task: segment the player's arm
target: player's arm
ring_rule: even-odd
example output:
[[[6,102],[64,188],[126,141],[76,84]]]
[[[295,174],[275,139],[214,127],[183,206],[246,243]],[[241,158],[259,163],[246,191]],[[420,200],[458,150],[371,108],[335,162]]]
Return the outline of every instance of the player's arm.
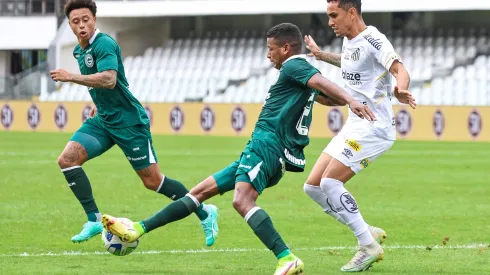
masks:
[[[336,84],[330,81],[323,77],[320,73],[316,73],[307,81],[307,86],[313,89],[317,90],[321,92],[328,97],[329,97],[336,101],[342,105],[349,105],[350,109],[357,115],[362,118],[366,118],[367,120],[372,121],[376,120],[375,116],[367,106],[357,101],[351,96]]]
[[[318,60],[320,60],[328,63],[338,67],[341,67],[341,54],[332,53],[326,52],[321,51],[321,50],[314,40],[310,35],[305,35],[304,40],[306,44],[306,48],[310,50],[312,52],[307,56],[313,56]]]
[[[402,63],[397,60],[395,60],[392,64],[389,71],[394,76],[397,81],[397,85],[394,89],[394,94],[400,103],[408,104],[415,109],[416,105],[415,100],[412,95],[408,90],[410,83],[410,77],[408,72]]]
[[[347,105],[345,103],[343,104],[331,98],[324,94],[325,93],[320,92],[315,101],[320,104],[322,105],[329,106],[343,106]]]
[[[61,69],[57,69],[50,72],[51,76],[54,81],[71,82],[90,87],[97,88],[112,89],[116,86],[117,72],[114,70],[109,70],[90,75],[71,74],[65,70]]]

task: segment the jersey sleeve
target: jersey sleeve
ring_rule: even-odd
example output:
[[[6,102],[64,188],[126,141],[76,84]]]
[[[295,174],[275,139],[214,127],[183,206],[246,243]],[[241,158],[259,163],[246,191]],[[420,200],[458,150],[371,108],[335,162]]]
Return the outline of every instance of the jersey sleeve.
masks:
[[[283,71],[290,79],[303,85],[303,86],[307,86],[307,83],[312,76],[321,72],[304,59],[302,60],[291,60],[287,62],[283,65]]]
[[[109,70],[113,70],[118,71],[117,44],[113,41],[109,39],[103,39],[96,49],[96,60],[97,68],[98,72],[101,72]]]
[[[371,47],[371,48],[378,63],[382,65],[385,69],[389,71],[394,61],[397,60],[400,62],[402,62],[401,58],[395,51],[393,46],[389,40],[384,35],[380,34],[380,36],[382,43],[380,47]]]

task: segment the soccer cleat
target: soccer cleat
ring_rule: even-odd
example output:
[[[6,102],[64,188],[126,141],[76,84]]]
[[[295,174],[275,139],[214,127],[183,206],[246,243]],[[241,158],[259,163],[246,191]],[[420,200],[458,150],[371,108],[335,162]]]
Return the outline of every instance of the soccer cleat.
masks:
[[[380,261],[384,258],[384,252],[382,248],[378,243],[375,242],[370,245],[366,246],[360,246],[357,252],[351,260],[345,265],[341,269],[342,272],[358,272],[365,271],[372,267],[373,264]]]
[[[287,256],[280,259],[276,267],[276,271],[275,271],[274,275],[293,275],[302,274],[304,270],[304,263],[297,257],[293,254],[291,254]]]
[[[206,240],[206,245],[208,246],[212,246],[215,242],[215,241],[218,237],[218,233],[219,231],[217,219],[218,217],[218,208],[214,205],[207,205],[205,206],[208,211],[208,216],[205,220],[201,221],[201,224],[205,234]]]
[[[83,228],[81,232],[71,238],[72,242],[77,243],[87,241],[91,238],[101,233],[103,229],[103,225],[99,222],[95,222],[87,221],[83,226]]]
[[[138,239],[143,235],[133,228],[132,224],[128,224],[123,222],[122,220],[115,217],[105,214],[102,216],[102,223],[105,229],[115,235],[121,238],[124,242],[132,243]]]
[[[384,243],[387,237],[387,236],[386,232],[383,229],[372,226],[368,226],[368,228],[371,234],[377,243],[381,245]]]

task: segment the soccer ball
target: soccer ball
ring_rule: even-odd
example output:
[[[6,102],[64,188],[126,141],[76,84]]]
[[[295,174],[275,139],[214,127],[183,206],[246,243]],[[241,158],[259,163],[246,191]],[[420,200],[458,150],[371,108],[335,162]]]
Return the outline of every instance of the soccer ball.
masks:
[[[128,255],[134,251],[137,247],[139,243],[139,239],[134,242],[130,243],[122,241],[119,237],[109,232],[104,228],[102,232],[102,236],[101,237],[104,244],[105,249],[110,253],[117,256],[123,256]],[[123,222],[123,223],[129,225],[127,226],[132,226],[132,222],[128,219],[120,218]]]

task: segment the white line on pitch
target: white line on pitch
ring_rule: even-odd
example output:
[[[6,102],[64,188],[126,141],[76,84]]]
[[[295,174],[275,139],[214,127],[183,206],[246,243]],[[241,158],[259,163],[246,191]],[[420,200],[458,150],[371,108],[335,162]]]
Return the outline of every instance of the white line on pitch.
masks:
[[[135,255],[164,254],[187,254],[210,253],[238,253],[261,252],[265,252],[269,250],[263,249],[235,248],[227,248],[223,249],[211,249],[189,250],[160,250],[136,251],[131,254]],[[110,253],[103,251],[86,252],[76,251],[65,251],[63,252],[31,253],[26,252],[19,254],[0,254],[0,257],[45,257],[76,256],[108,255]],[[437,245],[433,246],[421,245],[403,245],[385,246],[384,248],[389,250],[408,249],[425,249],[429,247],[432,249],[472,249],[488,247],[488,245],[478,244],[472,244],[468,245],[461,245],[443,246]],[[353,246],[329,246],[327,247],[305,248],[292,248],[293,251],[313,251],[336,250],[353,250],[357,248]]]

